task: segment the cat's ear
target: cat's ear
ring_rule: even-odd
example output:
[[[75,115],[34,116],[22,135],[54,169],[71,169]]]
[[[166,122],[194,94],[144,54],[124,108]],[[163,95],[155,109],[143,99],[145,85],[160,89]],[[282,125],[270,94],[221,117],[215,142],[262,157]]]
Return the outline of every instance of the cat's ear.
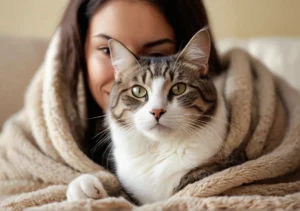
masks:
[[[122,44],[119,42],[113,39],[110,39],[108,42],[112,64],[115,70],[115,79],[118,80],[124,75],[126,71],[129,71],[137,65],[139,65],[139,64],[134,54]]]
[[[178,57],[178,59],[182,59],[186,61],[190,62],[196,65],[199,65],[201,72],[203,75],[207,74],[208,70],[208,62],[210,54],[211,46],[211,42],[209,32],[207,27],[205,27],[197,32],[191,39],[185,47],[181,52]]]

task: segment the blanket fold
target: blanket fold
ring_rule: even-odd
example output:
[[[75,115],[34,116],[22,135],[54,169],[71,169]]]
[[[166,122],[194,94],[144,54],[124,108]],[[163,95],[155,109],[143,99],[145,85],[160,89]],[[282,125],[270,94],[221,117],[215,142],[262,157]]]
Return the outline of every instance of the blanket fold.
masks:
[[[0,207],[15,210],[115,210],[149,210],[228,209],[232,210],[255,209],[300,209],[300,94],[286,82],[273,74],[261,63],[243,50],[233,49],[223,56],[224,72],[218,76],[223,85],[223,95],[226,100],[229,117],[228,133],[220,152],[212,159],[212,163],[217,163],[229,157],[235,150],[240,149],[244,150],[248,161],[213,174],[184,188],[165,201],[139,206],[134,205],[126,199],[119,182],[115,176],[93,161],[81,149],[81,145],[88,123],[83,80],[81,74],[78,82],[78,103],[73,106],[70,93],[66,84],[58,53],[58,47],[60,43],[60,34],[59,29],[51,41],[43,63],[40,67],[27,90],[24,108],[18,113],[14,115],[6,122],[0,135],[0,198],[6,198],[0,202]],[[111,197],[103,199],[72,202],[65,201],[67,186],[73,179],[84,173],[91,173],[98,177]]]

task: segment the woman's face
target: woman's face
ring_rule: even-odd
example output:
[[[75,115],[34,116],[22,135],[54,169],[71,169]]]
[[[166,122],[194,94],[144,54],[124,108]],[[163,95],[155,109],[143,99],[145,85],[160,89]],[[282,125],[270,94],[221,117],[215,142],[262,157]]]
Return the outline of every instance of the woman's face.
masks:
[[[107,2],[104,6],[99,9],[91,19],[85,45],[85,52],[88,75],[88,82],[90,90],[94,98],[103,111],[106,112],[109,102],[108,98],[114,82],[114,70],[111,63],[108,46],[108,40],[111,38],[118,40],[122,43],[137,56],[157,56],[170,55],[176,52],[175,36],[172,28],[159,10],[145,1],[134,1],[112,0]]]

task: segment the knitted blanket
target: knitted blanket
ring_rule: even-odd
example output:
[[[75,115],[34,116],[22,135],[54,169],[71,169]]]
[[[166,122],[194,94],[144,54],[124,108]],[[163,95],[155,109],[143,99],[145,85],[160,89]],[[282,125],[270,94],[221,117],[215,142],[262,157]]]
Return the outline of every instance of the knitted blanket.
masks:
[[[127,200],[116,177],[94,162],[85,155],[80,147],[87,127],[87,122],[84,87],[82,77],[78,79],[78,102],[76,106],[72,104],[70,91],[64,81],[64,77],[57,50],[60,43],[59,30],[52,39],[48,49],[43,63],[33,79],[27,91],[24,108],[6,122],[0,135],[0,200],[0,207],[15,210],[159,210],[195,210],[218,209],[243,210],[260,209],[300,209],[300,94],[280,78],[274,75],[262,64],[244,51],[236,49],[229,52],[223,56],[223,63],[226,69],[222,75],[218,76],[223,86],[223,94],[226,100],[229,113],[229,127],[227,137],[221,150],[213,159],[215,164],[229,157],[238,149],[242,149],[245,153],[247,158],[246,162],[226,169],[213,174],[187,186],[165,201],[137,206]],[[92,199],[70,202],[66,201],[66,192],[68,184],[75,178],[84,173],[89,173],[97,176],[109,194],[109,198],[99,199]]]

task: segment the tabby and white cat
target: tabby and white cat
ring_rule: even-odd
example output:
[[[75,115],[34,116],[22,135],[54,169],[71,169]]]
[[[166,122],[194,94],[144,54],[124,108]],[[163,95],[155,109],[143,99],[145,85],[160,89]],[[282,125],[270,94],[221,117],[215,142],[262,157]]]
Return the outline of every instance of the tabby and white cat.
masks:
[[[143,204],[165,199],[171,196],[175,188],[179,185],[181,178],[193,169],[204,164],[219,151],[225,137],[227,129],[227,115],[224,100],[218,92],[218,87],[222,85],[207,78],[208,69],[208,61],[210,53],[210,38],[207,30],[203,29],[196,33],[184,49],[177,55],[156,58],[150,57],[136,58],[126,47],[114,40],[109,41],[112,62],[115,69],[115,84],[110,95],[110,108],[108,112],[108,119],[113,145],[113,155],[116,166],[116,172],[119,179],[126,191],[132,194],[134,198]]]
[[[107,117],[113,144],[113,155],[116,166],[116,172],[119,179],[126,191],[142,204],[162,200],[171,196],[178,187],[182,188],[192,180],[199,179],[196,170],[193,174],[189,174],[190,171],[207,163],[220,149],[227,132],[227,114],[224,100],[218,91],[222,85],[219,81],[210,79],[206,76],[209,70],[208,63],[210,52],[210,37],[206,28],[196,33],[184,49],[179,53],[173,56],[152,58],[137,58],[125,47],[120,43],[114,40],[109,41],[112,62],[115,69],[115,84],[110,94],[110,106]],[[82,175],[70,183],[67,192],[68,200],[76,200],[84,198],[99,198],[108,196],[101,183],[94,175]]]

